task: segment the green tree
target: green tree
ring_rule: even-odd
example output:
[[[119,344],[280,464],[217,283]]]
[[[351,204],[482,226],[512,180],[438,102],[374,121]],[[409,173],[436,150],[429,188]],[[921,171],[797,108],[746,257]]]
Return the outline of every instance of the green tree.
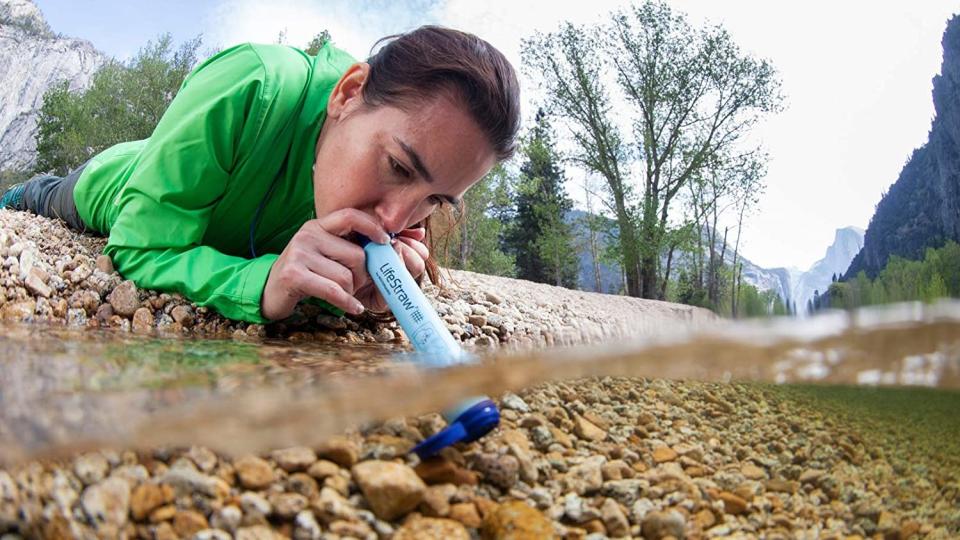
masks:
[[[105,148],[121,142],[143,139],[149,137],[163,113],[178,91],[183,80],[197,62],[197,51],[201,43],[200,36],[185,42],[175,49],[170,34],[164,34],[141,49],[134,58],[126,63],[109,61],[94,75],[91,86],[84,92],[71,92],[67,80],[54,86],[45,94],[38,118],[37,148],[38,152],[36,172],[52,172],[65,174]]]
[[[926,282],[921,292],[921,301],[930,302],[940,298],[947,297],[948,295],[947,287],[944,278],[938,273],[934,273]]]
[[[304,50],[309,55],[315,56],[324,45],[331,40],[331,34],[326,30],[324,30],[312,38]]]
[[[510,179],[508,172],[502,165],[497,165],[493,170],[470,189],[464,197],[464,209],[457,220],[445,223],[441,221],[437,226],[441,230],[447,230],[449,234],[443,235],[448,240],[437,254],[440,265],[487,274],[513,277],[517,274],[513,256],[505,253],[500,247],[504,227],[502,215],[510,205],[509,185]]]
[[[574,242],[571,225],[564,220],[564,209],[555,201],[543,201],[535,205],[534,211],[539,220],[540,233],[536,240],[536,247],[543,271],[553,285],[573,288],[577,285],[579,260],[577,252],[574,248]]]
[[[919,265],[915,262],[893,255],[888,260],[887,264],[877,278],[882,282],[887,293],[887,301],[892,302],[898,302],[916,300],[920,298],[917,280]]]
[[[944,280],[949,295],[953,297],[960,297],[960,244],[950,240],[939,251],[939,266],[938,270]]]
[[[504,240],[505,248],[515,257],[518,278],[538,282],[549,283],[572,288],[577,286],[578,264],[572,227],[565,219],[567,214],[572,208],[572,203],[564,189],[565,180],[553,139],[552,131],[542,110],[536,116],[536,122],[525,139],[522,149],[523,160],[515,197],[515,214]]]
[[[576,163],[607,180],[609,203],[617,220],[628,295],[655,298],[662,294],[660,258],[664,251],[665,239],[681,188],[723,156],[726,161],[753,152],[745,138],[764,115],[780,109],[779,82],[771,64],[742,52],[722,28],[711,26],[695,29],[682,14],[674,13],[667,4],[648,2],[614,14],[606,25],[579,27],[566,23],[555,34],[538,34],[524,43],[524,64],[531,73],[542,81],[549,98],[548,113],[560,119],[569,130],[578,149],[571,156]],[[634,139],[629,141],[617,127],[629,121]],[[614,95],[628,105],[613,112]],[[639,169],[639,183],[632,178],[632,169]],[[616,79],[612,83],[605,73],[612,73]]]
[[[895,256],[890,257],[875,279],[871,280],[862,269],[852,280],[835,282],[830,286],[827,302],[830,306],[851,309],[863,306],[893,302],[916,301],[932,302],[939,298],[960,296],[960,244],[950,241],[940,248],[927,248],[922,260],[914,261]]]

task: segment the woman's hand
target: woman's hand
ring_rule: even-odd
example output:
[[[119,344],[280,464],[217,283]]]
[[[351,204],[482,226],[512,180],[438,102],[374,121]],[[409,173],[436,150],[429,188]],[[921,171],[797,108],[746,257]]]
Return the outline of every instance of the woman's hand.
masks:
[[[386,243],[391,239],[383,229],[369,214],[350,208],[336,211],[319,219],[307,221],[295,234],[272,267],[261,298],[261,315],[270,320],[278,320],[288,317],[301,299],[310,296],[322,299],[347,312],[355,315],[363,312],[364,306],[354,295],[360,288],[373,286],[365,267],[365,255],[362,247],[342,237],[352,232],[360,233],[377,242]],[[401,257],[410,257],[409,252],[415,250],[406,242],[416,242],[407,236],[397,241],[407,249],[401,252]],[[420,262],[421,272],[423,265],[421,258]]]
[[[425,272],[426,261],[429,257],[429,250],[423,242],[426,235],[425,227],[416,227],[402,230],[393,241],[393,247],[414,279],[418,278]],[[386,311],[388,307],[385,301],[373,282],[369,281],[359,287],[355,296],[369,309],[376,311]]]

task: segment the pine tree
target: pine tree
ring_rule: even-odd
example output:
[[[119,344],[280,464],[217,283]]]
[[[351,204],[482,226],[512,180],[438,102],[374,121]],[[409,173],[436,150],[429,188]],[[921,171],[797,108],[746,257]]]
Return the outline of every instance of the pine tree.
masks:
[[[537,113],[536,122],[526,139],[522,150],[525,160],[521,166],[516,197],[516,216],[505,239],[506,251],[515,256],[518,278],[574,288],[577,284],[578,264],[572,227],[564,218],[573,206],[564,189],[564,176],[554,144],[552,130],[542,110]]]

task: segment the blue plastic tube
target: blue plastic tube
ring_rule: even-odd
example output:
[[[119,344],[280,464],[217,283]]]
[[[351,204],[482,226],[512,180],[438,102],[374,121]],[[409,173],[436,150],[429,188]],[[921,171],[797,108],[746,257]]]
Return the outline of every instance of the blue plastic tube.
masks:
[[[366,254],[366,267],[375,284],[414,347],[420,354],[419,360],[433,367],[450,366],[471,361],[471,355],[467,354],[452,336],[391,245],[375,243],[362,236],[360,242]],[[423,459],[435,454],[445,447],[458,442],[468,442],[479,439],[499,424],[499,412],[494,402],[485,396],[473,396],[465,399],[442,414],[448,422],[448,427],[418,444],[412,451]]]
[[[455,340],[403,263],[391,245],[368,241],[364,246],[367,269],[377,287],[413,346],[422,356],[425,361],[438,366],[453,365],[469,361],[470,357]]]

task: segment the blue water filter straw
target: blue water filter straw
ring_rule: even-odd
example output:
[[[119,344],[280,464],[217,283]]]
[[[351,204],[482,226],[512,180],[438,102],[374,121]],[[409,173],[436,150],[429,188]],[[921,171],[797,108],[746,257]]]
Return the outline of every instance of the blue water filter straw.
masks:
[[[419,361],[431,367],[447,367],[473,361],[473,357],[463,349],[450,333],[391,245],[379,244],[361,236],[359,240],[366,254],[366,267],[375,284],[417,352]],[[435,455],[442,449],[458,442],[471,442],[487,434],[499,424],[500,414],[496,404],[486,396],[469,397],[441,414],[449,424],[446,428],[421,442],[411,450],[422,459]]]

